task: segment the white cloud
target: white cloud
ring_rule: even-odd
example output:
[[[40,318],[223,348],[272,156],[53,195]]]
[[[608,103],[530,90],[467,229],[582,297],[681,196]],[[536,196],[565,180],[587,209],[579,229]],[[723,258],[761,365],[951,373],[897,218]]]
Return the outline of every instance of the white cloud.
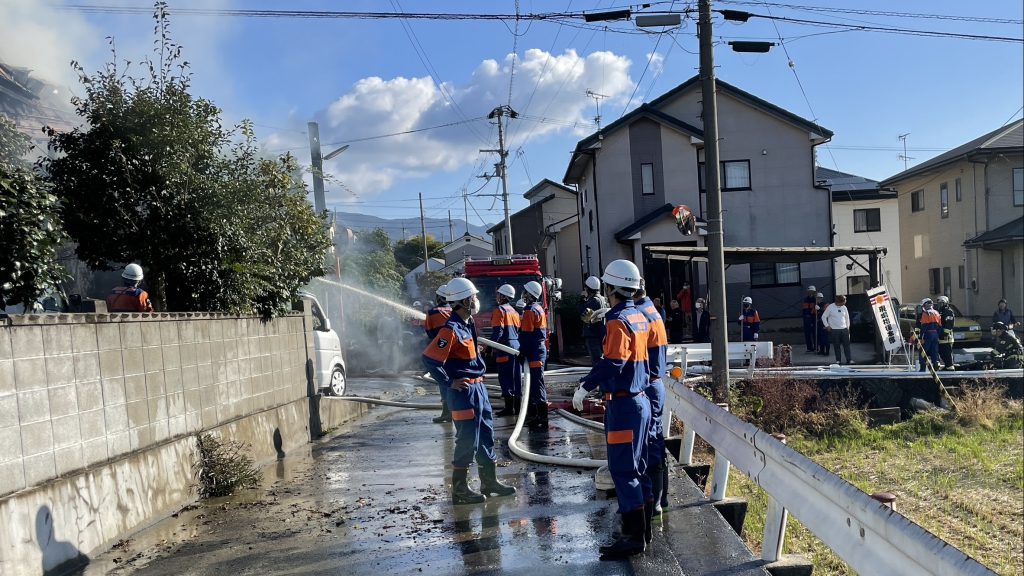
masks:
[[[361,198],[376,196],[393,187],[443,171],[465,170],[480,160],[480,148],[496,148],[496,134],[485,118],[494,107],[508,102],[509,75],[515,58],[510,54],[500,62],[492,59],[482,60],[464,84],[446,82],[442,89],[428,76],[413,78],[397,77],[389,79],[370,77],[357,81],[351,90],[333,100],[317,115],[325,154],[342,143],[372,136],[420,130],[427,127],[474,119],[466,124],[391,137],[354,142],[346,152],[326,163],[323,170]],[[629,73],[631,62],[627,57],[608,52],[595,52],[584,57],[571,50],[555,55],[539,49],[529,49],[516,61],[511,105],[522,117],[511,122],[508,145],[513,148],[555,133],[569,133],[578,138],[592,132],[593,101],[586,94],[588,89],[607,96],[602,105],[624,105],[634,85]],[[265,140],[265,149],[273,151],[290,148],[298,150],[306,146],[305,137],[297,133],[277,133]],[[348,192],[329,192],[328,202],[352,199]]]

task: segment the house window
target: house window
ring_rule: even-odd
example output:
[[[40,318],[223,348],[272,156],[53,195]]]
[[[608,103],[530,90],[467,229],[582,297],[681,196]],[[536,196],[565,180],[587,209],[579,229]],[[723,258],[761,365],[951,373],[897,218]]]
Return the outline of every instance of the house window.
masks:
[[[920,212],[925,209],[924,202],[924,195],[923,190],[919,190],[911,193],[911,206],[912,212]]]
[[[940,293],[941,283],[941,270],[938,268],[929,268],[929,294],[933,295]]]
[[[955,202],[962,202],[962,182],[960,177],[955,178]]]
[[[798,263],[750,263],[750,281],[752,287],[763,287],[796,285],[800,285],[800,267]]]
[[[751,190],[750,167],[750,160],[721,161],[720,182],[722,191],[734,191]],[[698,172],[699,186],[701,191],[705,191],[705,164],[701,161],[698,166]]]
[[[952,279],[951,267],[943,267],[943,289],[942,294],[946,295],[947,297],[951,295]]]
[[[854,233],[867,232],[877,232],[881,230],[880,223],[880,208],[872,208],[870,209],[855,209],[853,214],[854,218]]]
[[[641,163],[641,187],[642,195],[654,195],[655,192],[654,187],[654,172],[652,163]]]
[[[1020,206],[1024,205],[1024,168],[1014,168],[1012,173],[1013,189],[1013,198],[1014,206]]]
[[[869,276],[865,275],[860,275],[856,276],[851,276],[847,277],[847,294],[865,294],[870,287],[869,282]]]
[[[958,268],[958,289],[965,289],[965,266],[961,265]]]
[[[949,214],[949,208],[948,185],[945,181],[940,186],[940,212],[941,218],[948,218]]]

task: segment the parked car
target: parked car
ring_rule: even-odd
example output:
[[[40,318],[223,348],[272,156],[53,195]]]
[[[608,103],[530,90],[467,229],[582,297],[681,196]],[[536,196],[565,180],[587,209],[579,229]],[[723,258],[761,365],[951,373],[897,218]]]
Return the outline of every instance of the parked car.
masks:
[[[346,369],[339,335],[333,330],[316,297],[306,292],[298,293],[302,299],[310,302],[312,311],[313,333],[315,356],[315,377],[318,387],[323,394],[338,396],[346,395],[347,387]]]

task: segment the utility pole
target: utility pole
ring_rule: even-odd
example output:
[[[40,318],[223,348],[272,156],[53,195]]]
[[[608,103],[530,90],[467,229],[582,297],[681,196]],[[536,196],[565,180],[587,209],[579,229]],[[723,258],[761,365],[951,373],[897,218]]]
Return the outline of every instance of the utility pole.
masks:
[[[464,232],[468,235],[469,234],[468,213],[468,198],[467,193],[465,188],[463,188],[462,192],[464,204],[464,222],[466,227]]]
[[[502,194],[504,209],[504,247],[509,255],[513,254],[509,201],[507,184],[506,163],[508,152],[505,148],[503,123],[502,119],[506,114],[511,118],[517,118],[518,114],[509,106],[503,105],[495,108],[488,115],[489,119],[497,118],[499,145],[499,150],[483,150],[483,151],[499,153],[499,162],[495,165],[502,184]]]
[[[419,193],[420,218],[422,238],[424,258],[424,273],[429,272],[428,261],[428,253],[426,231],[423,204],[422,193]]]
[[[314,121],[307,123],[308,134],[310,146],[314,195],[314,205],[316,213],[319,215],[326,209],[323,176],[323,162],[320,143],[318,123]]]
[[[454,237],[453,226],[451,215],[451,210],[448,210],[448,216],[449,238],[449,242],[450,242],[454,241]]]
[[[705,179],[708,204],[707,232],[710,312],[712,320],[710,328],[712,347],[712,386],[713,400],[719,403],[728,402],[729,380],[728,338],[727,329],[728,325],[725,282],[724,251],[724,234],[720,177],[719,144],[713,46],[711,0],[699,0],[699,22],[698,26],[699,44],[700,76],[702,83],[703,117],[705,163]]]
[[[401,227],[402,227],[403,241],[407,239],[406,228],[405,222],[403,221],[402,220]]]

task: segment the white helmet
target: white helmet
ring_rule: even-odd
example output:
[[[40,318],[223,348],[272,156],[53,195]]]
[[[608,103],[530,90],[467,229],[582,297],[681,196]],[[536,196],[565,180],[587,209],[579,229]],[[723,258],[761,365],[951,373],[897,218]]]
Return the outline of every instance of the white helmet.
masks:
[[[752,304],[752,298],[748,296],[743,298],[742,301],[743,304]]]
[[[943,295],[938,297],[938,301],[943,304],[947,304],[949,303],[949,299],[947,296]]]
[[[459,302],[479,292],[473,283],[469,279],[460,277],[452,280],[446,285],[445,298],[450,302]]]
[[[921,301],[921,305],[922,307],[926,305],[927,304],[932,304],[933,302],[931,298],[925,298]]]
[[[435,294],[438,296],[445,298],[447,297],[447,291],[446,293],[447,285],[445,284],[441,284],[436,290]]]
[[[607,266],[601,279],[602,282],[611,286],[636,290],[640,288],[641,284],[640,272],[637,266],[633,262],[626,260],[621,259],[613,261]]]
[[[422,305],[420,301],[414,301],[412,305],[412,306],[416,308],[420,308]]]
[[[511,299],[515,297],[515,291],[514,287],[509,284],[504,284],[497,289],[497,293],[505,296]]]
[[[810,285],[809,287],[808,285],[807,291],[816,292],[816,288],[814,285]]]
[[[524,291],[531,295],[536,299],[540,299],[542,295],[542,287],[538,282],[534,281],[530,281],[524,285]]]
[[[601,282],[600,279],[595,276],[589,276],[585,282],[586,287],[592,290],[596,291],[600,289]]]
[[[824,294],[820,292],[819,291],[816,295],[817,298],[824,298]]]
[[[122,278],[135,281],[141,281],[143,278],[143,269],[137,264],[131,263],[126,266],[121,274]]]

